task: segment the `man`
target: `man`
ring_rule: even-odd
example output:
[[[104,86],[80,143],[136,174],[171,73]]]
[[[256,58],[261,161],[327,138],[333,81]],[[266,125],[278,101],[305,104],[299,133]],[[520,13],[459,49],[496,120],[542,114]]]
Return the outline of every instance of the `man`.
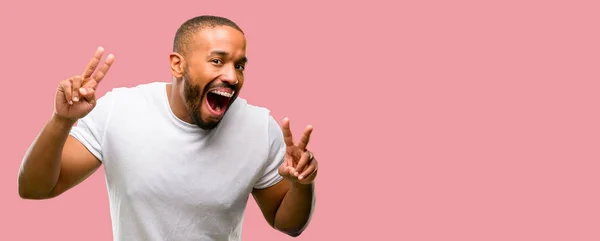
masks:
[[[308,125],[298,143],[294,143],[287,117],[280,128],[267,109],[251,105],[238,96],[244,83],[244,71],[246,63],[246,40],[243,32],[235,23],[223,17],[211,16],[198,16],[183,23],[176,33],[173,52],[170,56],[170,67],[173,77],[172,83],[153,82],[132,87],[114,88],[97,101],[94,93],[116,59],[110,54],[98,69],[105,49],[99,47],[83,73],[60,82],[56,95],[54,113],[26,153],[19,174],[19,195],[26,199],[46,199],[58,196],[81,182],[104,164],[114,236],[116,240],[240,240],[242,220],[248,197],[252,194],[268,223],[274,228],[291,236],[298,236],[308,225],[314,206],[314,181],[318,170],[317,162],[312,153],[306,149],[312,130]]]

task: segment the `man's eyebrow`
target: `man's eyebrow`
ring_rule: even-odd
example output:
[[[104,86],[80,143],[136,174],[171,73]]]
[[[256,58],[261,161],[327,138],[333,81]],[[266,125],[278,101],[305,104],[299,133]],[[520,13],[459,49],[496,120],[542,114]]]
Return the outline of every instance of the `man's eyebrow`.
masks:
[[[211,57],[212,56],[216,55],[223,56],[223,57],[229,55],[229,53],[225,51],[218,50],[214,50],[210,52]]]

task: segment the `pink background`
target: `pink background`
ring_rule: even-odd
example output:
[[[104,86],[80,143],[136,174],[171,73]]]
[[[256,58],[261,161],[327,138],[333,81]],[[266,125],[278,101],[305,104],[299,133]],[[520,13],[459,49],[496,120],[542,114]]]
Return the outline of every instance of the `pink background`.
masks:
[[[22,201],[17,194],[17,171],[24,152],[52,112],[55,87],[61,79],[80,73],[99,44],[116,56],[116,63],[99,89],[100,96],[113,87],[135,85],[152,81],[169,81],[168,57],[176,28],[188,18],[202,14],[223,15],[235,21],[247,32],[249,62],[243,96],[253,103],[271,108],[277,120],[289,115],[296,136],[307,123],[315,126],[310,147],[320,162],[317,209],[312,224],[299,240],[600,240],[599,149],[600,16],[597,1],[437,1],[364,1],[358,2],[334,1],[161,1],[155,4],[110,0],[105,1],[3,1],[0,5],[2,96],[0,186],[2,197],[0,208],[0,240],[111,240],[111,232],[107,197],[102,169],[83,183],[56,199],[44,201]],[[244,240],[292,240],[269,227],[251,199],[244,225]]]

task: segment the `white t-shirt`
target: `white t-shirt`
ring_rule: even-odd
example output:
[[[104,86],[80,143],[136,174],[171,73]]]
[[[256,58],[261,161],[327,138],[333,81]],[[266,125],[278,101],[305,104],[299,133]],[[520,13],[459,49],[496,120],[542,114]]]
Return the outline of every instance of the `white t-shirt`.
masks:
[[[244,213],[248,198],[253,188],[261,189],[271,186],[282,180],[277,170],[285,154],[285,146],[281,129],[268,109],[251,105],[241,98],[236,99],[217,128],[208,132],[177,118],[171,110],[166,93],[166,83],[156,82],[132,87],[114,88],[99,99],[95,108],[72,128],[71,134],[82,143],[103,163],[110,205],[113,234],[116,241],[217,240],[240,240]]]

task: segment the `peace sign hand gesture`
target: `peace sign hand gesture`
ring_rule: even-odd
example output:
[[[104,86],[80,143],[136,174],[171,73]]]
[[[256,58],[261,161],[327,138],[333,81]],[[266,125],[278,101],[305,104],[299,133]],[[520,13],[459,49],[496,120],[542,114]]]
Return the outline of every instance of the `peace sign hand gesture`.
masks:
[[[96,69],[99,64],[104,53],[104,49],[102,47],[98,47],[94,55],[91,59],[81,75],[73,76],[60,82],[56,93],[55,102],[55,114],[59,117],[70,120],[75,121],[87,115],[95,106],[96,102],[95,91],[97,87],[109,70],[113,63],[115,58],[112,54],[108,55],[103,65],[97,70]]]
[[[280,175],[294,182],[305,184],[311,184],[316,177],[318,169],[318,163],[311,152],[306,149],[313,129],[310,125],[306,127],[298,145],[294,145],[293,137],[290,128],[290,122],[288,118],[284,118],[282,126],[283,135],[286,146],[286,152],[283,163],[278,169]]]

